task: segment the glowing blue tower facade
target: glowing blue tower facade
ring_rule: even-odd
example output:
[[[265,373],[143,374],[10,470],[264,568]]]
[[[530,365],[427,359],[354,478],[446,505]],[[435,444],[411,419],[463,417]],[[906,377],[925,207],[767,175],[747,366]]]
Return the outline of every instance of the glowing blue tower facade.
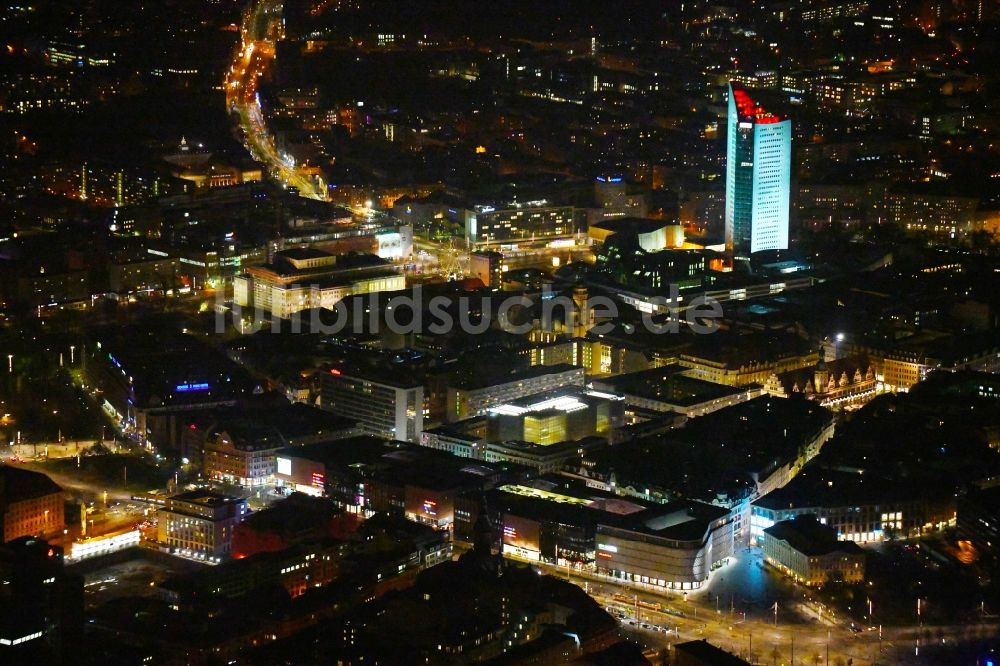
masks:
[[[788,249],[791,162],[791,120],[782,120],[758,106],[740,84],[732,81],[729,86],[725,221],[727,250],[735,258],[745,258],[753,253],[765,250]]]

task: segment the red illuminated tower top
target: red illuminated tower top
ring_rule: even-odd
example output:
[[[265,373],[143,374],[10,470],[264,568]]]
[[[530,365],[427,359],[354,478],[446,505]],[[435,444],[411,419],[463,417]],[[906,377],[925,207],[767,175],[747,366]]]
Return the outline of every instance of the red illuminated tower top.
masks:
[[[740,83],[732,81],[730,86],[740,122],[748,122],[760,124],[771,124],[780,122],[781,119],[776,115],[768,112],[759,105],[755,103]]]

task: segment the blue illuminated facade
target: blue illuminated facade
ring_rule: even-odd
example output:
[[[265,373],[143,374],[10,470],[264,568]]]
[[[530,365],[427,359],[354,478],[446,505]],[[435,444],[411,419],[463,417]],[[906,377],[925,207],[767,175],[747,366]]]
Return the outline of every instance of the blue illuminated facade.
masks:
[[[791,161],[791,120],[782,120],[758,106],[737,82],[729,85],[725,222],[727,251],[737,258],[745,258],[756,251],[788,249]]]

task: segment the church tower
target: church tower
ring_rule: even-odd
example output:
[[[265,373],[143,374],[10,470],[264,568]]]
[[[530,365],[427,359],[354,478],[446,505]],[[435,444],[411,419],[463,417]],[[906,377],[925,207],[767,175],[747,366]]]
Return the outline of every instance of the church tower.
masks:
[[[816,393],[825,393],[830,379],[830,373],[826,365],[824,348],[820,344],[819,353],[819,360],[814,372],[814,386]]]

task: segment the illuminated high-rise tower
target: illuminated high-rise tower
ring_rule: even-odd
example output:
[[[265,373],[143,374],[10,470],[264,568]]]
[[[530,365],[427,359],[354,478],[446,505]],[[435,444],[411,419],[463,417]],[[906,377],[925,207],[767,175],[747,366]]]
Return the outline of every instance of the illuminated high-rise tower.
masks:
[[[739,83],[731,82],[729,88],[728,131],[726,179],[726,208],[725,213],[727,250],[736,258],[744,258],[757,251],[788,249],[791,158],[791,121],[767,112],[755,103]]]

